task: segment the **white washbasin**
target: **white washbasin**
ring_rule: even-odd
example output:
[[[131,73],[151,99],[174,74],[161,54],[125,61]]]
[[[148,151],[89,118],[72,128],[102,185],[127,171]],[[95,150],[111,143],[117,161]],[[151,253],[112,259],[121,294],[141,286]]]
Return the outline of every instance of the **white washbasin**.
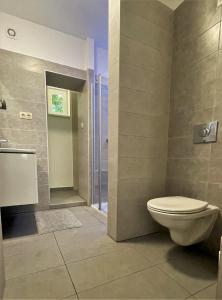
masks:
[[[35,154],[36,152],[36,150],[34,149],[25,149],[9,148],[0,148],[0,153],[15,153],[30,154]]]

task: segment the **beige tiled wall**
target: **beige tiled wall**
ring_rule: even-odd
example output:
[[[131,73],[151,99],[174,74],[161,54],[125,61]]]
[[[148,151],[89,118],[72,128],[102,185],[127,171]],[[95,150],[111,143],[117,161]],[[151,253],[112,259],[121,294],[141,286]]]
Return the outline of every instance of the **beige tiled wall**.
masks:
[[[5,283],[5,273],[3,257],[3,245],[2,234],[1,217],[1,211],[0,213],[0,299],[2,299]]]
[[[172,80],[169,135],[168,161],[167,182],[167,195],[182,195],[205,200],[222,208],[222,146],[222,129],[221,125],[222,117],[222,65],[221,24],[221,9],[217,7],[217,0],[206,0],[196,1],[187,0],[176,10],[174,18],[174,47]],[[208,144],[194,145],[192,138],[193,125],[203,123],[218,119],[220,123],[219,127],[218,142],[214,144]],[[218,248],[219,244],[219,238],[222,232],[220,218],[209,242],[210,248]]]
[[[91,110],[91,89],[90,87],[93,82],[94,73],[92,70],[88,70],[87,75],[87,82],[84,87],[82,92],[79,94],[78,101],[78,165],[79,195],[83,198],[90,204],[91,182],[91,140],[91,121],[90,123],[91,118],[90,114]],[[83,128],[80,127],[83,123]]]
[[[110,116],[109,125],[109,196],[110,228],[116,227],[114,231],[110,229],[110,234],[118,241],[153,232],[158,229],[146,209],[146,202],[151,198],[160,196],[165,194],[165,189],[169,111],[172,47],[172,22],[173,14],[171,10],[157,1],[142,1],[123,0],[119,1],[110,1],[110,45],[109,62],[110,66],[109,99],[109,112]]]
[[[108,136],[109,140],[108,149],[108,170],[109,172],[108,181],[108,233],[112,238],[117,239],[117,218],[118,220],[117,211],[118,199],[117,195],[118,189],[118,141],[119,119],[119,70],[120,36],[120,0],[109,0],[109,94],[108,109],[109,113],[108,122]]]
[[[78,99],[79,95],[77,93],[73,92],[71,93],[72,109],[72,114],[73,116],[72,121],[73,139],[73,188],[76,190],[78,190],[78,185],[79,181],[78,177]]]
[[[45,72],[46,70],[79,78],[86,79],[86,72],[84,71],[52,63],[35,58],[4,50],[0,50],[0,97],[5,99],[7,103],[7,111],[0,110],[0,136],[7,138],[9,142],[7,146],[11,147],[26,148],[33,148],[37,150],[38,168],[39,202],[38,209],[47,209],[49,206],[48,169],[47,133],[46,105],[47,105],[45,94]],[[33,120],[29,121],[19,119],[19,111],[33,112]]]

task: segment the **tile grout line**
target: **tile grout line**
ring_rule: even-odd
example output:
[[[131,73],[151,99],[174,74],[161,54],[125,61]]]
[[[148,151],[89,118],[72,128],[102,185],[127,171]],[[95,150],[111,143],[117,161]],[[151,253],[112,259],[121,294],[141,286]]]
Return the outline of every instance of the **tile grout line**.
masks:
[[[162,31],[166,33],[170,33],[170,30],[164,28],[168,26],[171,27],[171,23],[170,21],[168,22],[169,21],[165,22],[169,25],[163,26],[158,22],[154,22],[152,18],[152,21],[150,18],[137,13],[138,12],[132,11],[134,10],[127,7],[125,7],[126,12],[134,16],[135,17],[137,17],[144,20],[149,23],[157,27]]]
[[[9,244],[13,243],[11,244],[17,243],[23,241],[21,242],[26,242],[27,240],[36,238],[41,237],[53,235],[52,232],[47,232],[49,233],[38,233],[26,236],[11,238],[10,240],[8,239],[3,239],[3,247],[5,253],[6,251],[8,250],[6,249],[12,246]],[[4,258],[11,257],[19,255],[17,254],[5,255],[5,254],[6,253],[3,254]],[[44,249],[48,249],[51,247],[44,247]],[[26,214],[29,212],[23,212],[25,213],[20,213],[22,214]]]
[[[186,36],[189,38],[198,38],[208,31],[209,30],[213,28],[214,26],[218,25],[219,22],[220,24],[221,19],[222,18],[218,19],[219,20],[212,22],[214,23],[205,28],[204,27],[200,27],[199,29],[197,28],[196,34],[194,30],[194,34],[192,33]],[[182,37],[185,38],[184,34]],[[177,40],[178,42],[178,39]]]
[[[106,285],[124,278],[129,277],[138,273],[140,273],[149,269],[150,269],[154,268],[158,266],[158,264],[154,264],[154,265],[149,266],[145,268],[141,269],[137,271],[133,271],[132,273],[128,273],[124,275],[120,276],[117,277],[111,280],[109,280],[105,282],[99,284],[93,287],[89,288],[86,289],[79,292],[79,293],[83,293],[94,289],[104,285]]]
[[[53,235],[55,240],[60,253],[65,267],[69,276],[70,279],[75,292],[77,297],[78,300],[79,298],[79,297],[75,286],[70,273],[67,266],[61,250],[60,248],[54,232],[53,231]]]
[[[185,290],[188,290],[184,287],[167,273],[159,267],[165,262],[158,262],[152,265],[148,266],[136,271],[132,271],[132,273],[129,268],[129,273],[113,279],[113,280],[108,281],[82,291],[77,292],[73,281],[68,269],[69,262],[67,263],[66,263],[61,250],[57,238],[56,240],[55,232],[50,232],[52,233],[54,238],[57,246],[62,258],[64,265],[66,268],[75,291],[77,297],[79,300],[79,296],[78,293],[83,293],[89,290],[91,290],[97,288],[97,287],[109,284],[110,282],[117,281],[123,278],[128,277],[132,275],[133,277],[133,274],[140,273],[148,269],[151,269],[156,267],[158,269],[163,273],[165,273],[167,277],[169,277]],[[192,295],[194,295],[210,286],[215,284],[216,283],[212,283],[208,286],[203,288],[194,294]],[[134,250],[141,255],[142,257],[146,257],[136,249]],[[56,266],[54,267],[48,269],[54,269],[58,267],[59,266]],[[190,296],[192,296],[189,291],[187,291]],[[158,233],[159,232],[155,233],[152,235],[157,235]],[[39,273],[43,271],[37,271],[39,272],[35,272],[35,273]],[[67,296],[69,297],[75,295],[73,294],[71,295]],[[91,215],[89,211],[88,213]],[[93,218],[94,216],[96,220],[96,218],[94,215]],[[110,251],[108,250],[109,251],[105,253],[107,253]],[[26,275],[21,275],[24,276]]]
[[[175,279],[168,274],[165,270],[162,270],[157,264],[157,268],[167,275],[168,275],[168,277],[172,279],[179,285],[184,289],[190,294],[188,298],[191,296],[194,296],[200,292],[208,288],[216,283],[216,280],[215,282],[210,284],[203,288],[202,288],[196,292],[194,293],[192,293],[188,290]],[[160,265],[163,263],[158,264]]]
[[[200,292],[201,292],[214,285],[218,283],[215,281],[216,282],[212,283],[206,287],[201,289],[197,292],[191,295],[192,296],[196,297],[194,296],[196,295]]]
[[[6,279],[5,278],[6,282],[16,279],[21,278],[27,276],[33,275],[47,271],[51,270],[61,267],[65,266],[63,265],[65,264],[60,264],[62,265],[59,265],[47,268],[37,271],[33,272],[20,275]]]
[[[158,265],[160,264],[159,262],[146,267],[136,271],[133,271],[129,273],[126,274],[115,278],[111,280],[104,282],[95,286],[78,292],[77,291],[75,287],[74,283],[69,272],[67,265],[61,251],[57,241],[56,237],[55,237],[57,244],[61,254],[68,273],[73,284],[76,294],[79,300],[79,296],[78,293],[82,293],[96,288],[110,283],[130,276],[144,271],[150,269],[157,267],[159,270]],[[93,257],[89,257],[82,260],[70,262],[67,263],[69,264],[74,264],[80,262],[86,261],[101,256],[108,254],[110,251],[104,253]],[[145,256],[135,249],[134,249],[141,257],[146,258]],[[129,246],[129,248],[133,248],[131,247]]]
[[[182,285],[181,284],[181,283],[171,276],[165,271],[163,270],[159,267],[162,263],[161,263],[157,265],[157,268],[162,272],[168,277],[174,281],[176,283],[182,288],[186,291],[187,291],[189,295],[188,298],[193,295],[191,293],[187,288],[186,288]]]
[[[139,270],[121,276],[97,285],[93,287],[89,288],[85,290],[79,291],[79,293],[83,293],[89,290],[92,290],[100,286],[106,285],[112,282],[114,282],[126,277],[128,277],[137,273],[143,272],[144,271],[148,269],[157,268],[168,277],[172,279],[174,281],[185,290],[188,292],[189,296],[188,299],[190,296],[194,296],[199,292],[215,284],[216,283],[212,283],[208,286],[201,289],[194,294],[190,294],[190,292],[178,282],[167,273],[159,267],[163,262],[159,262],[153,265],[149,266],[148,266]],[[76,294],[75,295],[79,300],[79,296],[78,293],[76,289],[70,273],[69,272],[67,265],[61,251],[57,240],[55,234],[55,232],[50,233],[53,234],[56,244],[57,245],[64,263],[64,265],[66,268],[73,286]],[[54,269],[58,267],[57,265],[56,267],[48,268],[50,269]],[[70,295],[67,297],[74,296],[74,294],[73,294],[71,295]],[[43,271],[38,271],[40,272],[36,272],[34,273],[39,273]],[[134,250],[139,253],[136,249]],[[155,235],[159,233],[154,233]],[[141,253],[139,254],[142,256],[143,256]],[[26,276],[24,275],[23,275],[21,276]]]
[[[126,275],[119,276],[113,279],[99,284],[93,287],[80,291],[79,292],[79,293],[83,293],[94,289],[104,285],[106,285],[112,282],[114,282],[127,277],[131,276],[135,274],[140,273],[146,270],[151,269],[156,267],[168,277],[178,284],[181,287],[185,290],[186,290],[189,295],[188,297],[192,296],[191,295],[189,291],[187,290],[182,286],[175,280],[168,275],[168,274],[164,272],[158,267],[162,262],[158,262],[146,267],[139,270],[130,272],[130,270],[129,269],[129,273],[125,274]],[[99,256],[105,255],[108,254],[109,250],[108,252],[92,257],[86,258],[86,259],[74,262],[69,262],[75,264],[76,263],[95,258]],[[131,248],[135,250],[141,257],[146,258],[146,256],[141,253],[137,250],[132,247],[134,246],[129,246],[129,248]],[[153,234],[159,234],[157,233],[159,232],[155,233]]]
[[[64,258],[61,251],[54,233],[56,232],[51,232],[49,233],[44,233],[36,235],[31,236],[34,237],[38,237],[46,235],[53,235],[54,238],[60,254],[61,254],[63,262],[63,264],[60,264],[55,266],[44,268],[44,269],[20,275],[6,279],[6,281],[8,281],[22,277],[23,277],[36,274],[39,273],[49,270],[55,269],[59,267],[66,266],[67,266],[67,263],[70,264],[72,264],[80,262],[91,259],[95,258],[99,256],[105,255],[108,252],[105,252],[101,254],[95,256],[91,256],[80,260],[74,261],[65,262]],[[8,257],[13,257],[18,255],[16,254],[9,256],[5,256]],[[58,232],[66,230],[67,229],[62,229],[64,230],[56,231],[57,232]],[[48,249],[50,249],[49,247]]]
[[[88,261],[86,260],[94,259],[98,257],[102,256],[108,253],[109,252],[105,252],[94,256],[92,256],[78,260],[73,261],[69,261],[65,262],[65,265],[70,264],[75,264],[81,262]]]
[[[191,295],[187,297],[183,300],[190,300],[192,296],[195,300],[198,299],[192,295]],[[209,298],[208,300],[210,300]],[[213,299],[212,298],[212,300],[213,300]]]
[[[107,224],[100,220],[98,216],[98,219],[93,213],[89,213],[91,212],[87,210],[88,206],[87,207],[86,209],[84,206],[84,208],[90,215],[90,216],[94,217],[97,221],[100,221],[98,222],[106,226],[107,229]],[[96,213],[98,213],[97,210]],[[106,216],[105,215],[105,217],[106,217]]]

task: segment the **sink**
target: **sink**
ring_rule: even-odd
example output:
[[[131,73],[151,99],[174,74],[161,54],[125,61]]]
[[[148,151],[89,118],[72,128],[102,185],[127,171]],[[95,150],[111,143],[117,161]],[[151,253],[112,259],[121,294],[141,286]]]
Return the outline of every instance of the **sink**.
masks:
[[[36,150],[34,149],[25,149],[9,148],[0,148],[0,153],[15,153],[30,154],[35,154],[36,152]]]

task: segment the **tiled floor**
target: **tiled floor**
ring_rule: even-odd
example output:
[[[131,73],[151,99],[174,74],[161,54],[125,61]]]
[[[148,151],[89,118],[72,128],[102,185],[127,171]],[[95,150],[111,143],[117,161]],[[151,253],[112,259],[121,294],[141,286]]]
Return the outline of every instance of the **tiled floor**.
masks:
[[[179,247],[172,243],[167,233],[160,233],[135,239],[122,243],[116,243],[106,235],[106,217],[92,208],[82,207],[70,208],[83,225],[81,228],[65,230],[47,234],[4,241],[4,250],[7,282],[4,299],[109,299],[169,299],[214,299],[216,289],[217,261],[201,252],[197,247],[185,248]]]

